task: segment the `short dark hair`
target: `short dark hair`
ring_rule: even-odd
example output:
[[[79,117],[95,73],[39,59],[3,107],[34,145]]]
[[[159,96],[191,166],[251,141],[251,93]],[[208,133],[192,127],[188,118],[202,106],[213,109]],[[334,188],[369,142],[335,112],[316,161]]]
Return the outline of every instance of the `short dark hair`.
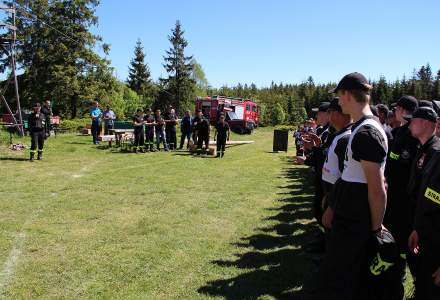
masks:
[[[138,108],[136,112],[143,112],[143,110],[139,108]]]
[[[370,101],[370,90],[364,89],[366,90],[355,89],[357,90],[347,90],[345,91],[350,92],[358,103],[369,103]]]

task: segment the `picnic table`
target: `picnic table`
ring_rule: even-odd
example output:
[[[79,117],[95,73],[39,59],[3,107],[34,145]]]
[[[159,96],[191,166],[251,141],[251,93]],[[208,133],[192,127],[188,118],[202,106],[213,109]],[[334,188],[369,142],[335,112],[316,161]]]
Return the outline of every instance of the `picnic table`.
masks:
[[[121,141],[126,134],[131,134],[131,136],[134,132],[134,129],[110,129],[110,131],[114,133],[115,137],[116,144],[117,146],[121,146]]]

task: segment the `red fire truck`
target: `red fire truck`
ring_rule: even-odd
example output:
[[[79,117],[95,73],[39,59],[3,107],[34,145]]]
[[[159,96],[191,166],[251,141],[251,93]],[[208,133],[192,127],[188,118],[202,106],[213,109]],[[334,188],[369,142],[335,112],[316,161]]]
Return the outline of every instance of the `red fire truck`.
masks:
[[[224,112],[226,116],[226,120],[234,132],[243,133],[250,133],[257,127],[258,127],[260,115],[260,108],[253,100],[249,99],[236,98],[220,96],[209,96],[205,97],[196,97],[196,110],[201,110],[204,116],[209,119],[211,124],[215,125],[221,112]]]

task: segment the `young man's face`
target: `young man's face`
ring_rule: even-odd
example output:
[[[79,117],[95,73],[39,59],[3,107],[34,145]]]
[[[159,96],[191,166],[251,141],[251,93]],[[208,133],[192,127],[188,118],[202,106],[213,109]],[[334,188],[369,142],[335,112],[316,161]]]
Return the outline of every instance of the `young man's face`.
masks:
[[[160,116],[161,112],[160,110],[157,110],[156,113],[157,116]]]
[[[336,123],[337,124],[339,112],[334,110],[330,110],[328,112],[329,116],[329,120],[330,126],[331,124],[334,128]]]
[[[343,90],[339,90],[337,94],[339,98],[339,104],[341,107],[344,114],[349,114],[350,112],[349,106],[350,100],[350,95],[348,92]]]
[[[224,123],[225,119],[225,117],[223,116],[220,117],[220,122],[223,123]]]
[[[198,117],[200,117],[201,118],[203,114],[201,113],[203,112],[198,112]]]
[[[398,122],[402,122],[404,121],[403,117],[406,113],[406,112],[402,107],[398,106],[396,106],[395,111],[395,117]]]
[[[39,113],[41,109],[41,107],[37,106],[36,107],[35,105],[34,110],[35,113]]]
[[[318,124],[322,126],[326,125],[329,121],[329,116],[328,112],[318,111],[317,116],[317,120]]]

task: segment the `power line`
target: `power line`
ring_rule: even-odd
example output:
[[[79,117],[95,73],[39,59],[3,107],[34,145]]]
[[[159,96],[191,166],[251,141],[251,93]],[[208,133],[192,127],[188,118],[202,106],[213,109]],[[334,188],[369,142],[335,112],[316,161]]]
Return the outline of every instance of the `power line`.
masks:
[[[30,9],[17,4],[15,4],[17,9],[27,14],[28,15],[35,21],[41,22],[44,25],[54,30],[66,38],[76,43],[80,43],[79,41],[73,38],[65,33],[54,27],[50,25],[36,16]],[[28,18],[24,17],[24,18],[29,20]]]

